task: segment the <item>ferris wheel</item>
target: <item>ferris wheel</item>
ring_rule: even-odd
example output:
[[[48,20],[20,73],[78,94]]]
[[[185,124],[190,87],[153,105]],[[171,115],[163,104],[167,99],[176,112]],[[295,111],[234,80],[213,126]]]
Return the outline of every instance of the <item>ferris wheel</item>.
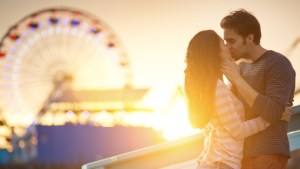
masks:
[[[122,44],[112,29],[102,21],[88,13],[77,10],[65,8],[52,8],[36,12],[25,17],[18,22],[8,30],[1,40],[0,49],[0,106],[2,110],[2,115],[9,124],[22,124],[26,125],[32,121],[43,105],[55,87],[54,83],[63,77],[67,76],[72,78],[72,88],[83,90],[105,88],[119,88],[131,84],[131,70],[129,60]]]

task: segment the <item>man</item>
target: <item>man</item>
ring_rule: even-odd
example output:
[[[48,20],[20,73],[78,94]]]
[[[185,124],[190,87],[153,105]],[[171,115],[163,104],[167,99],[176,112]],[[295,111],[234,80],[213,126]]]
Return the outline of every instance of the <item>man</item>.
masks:
[[[233,60],[227,60],[222,63],[222,71],[231,82],[236,93],[244,104],[246,113],[246,120],[254,118],[260,115],[271,124],[267,129],[247,138],[244,144],[244,152],[243,169],[286,169],[288,159],[290,155],[289,148],[289,144],[287,134],[288,123],[279,120],[287,105],[292,107],[295,87],[295,72],[289,60],[281,54],[274,51],[263,48],[260,44],[261,32],[259,23],[255,16],[243,9],[232,12],[223,18],[220,24],[224,31],[224,38],[232,56],[235,61],[242,59],[247,59],[247,62],[242,62],[238,67]]]

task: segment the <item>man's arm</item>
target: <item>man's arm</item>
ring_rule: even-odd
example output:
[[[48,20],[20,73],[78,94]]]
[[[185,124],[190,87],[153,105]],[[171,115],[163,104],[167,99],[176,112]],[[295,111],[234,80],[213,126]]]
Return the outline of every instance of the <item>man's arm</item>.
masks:
[[[265,95],[259,94],[253,105],[252,110],[255,112],[259,112],[259,110],[264,110],[259,114],[265,119],[271,123],[275,122],[282,117],[282,113],[284,112],[286,106],[291,106],[291,95],[292,97],[294,92],[295,86],[295,72],[291,64],[287,58],[283,57],[279,57],[274,59],[268,63],[268,70],[265,71],[265,77],[266,81],[265,82],[266,90]]]
[[[295,79],[295,74],[290,64],[287,60],[282,59],[280,62],[277,61],[270,66],[270,70],[268,70],[266,77],[267,81],[265,82],[267,87],[265,96],[254,90],[241,76],[239,72],[239,68],[234,61],[230,60],[223,61],[222,67],[222,71],[231,82],[237,89],[239,93],[250,107],[255,112],[269,122],[273,123],[277,121],[281,118],[284,111],[288,103],[290,98],[290,94],[294,87]]]

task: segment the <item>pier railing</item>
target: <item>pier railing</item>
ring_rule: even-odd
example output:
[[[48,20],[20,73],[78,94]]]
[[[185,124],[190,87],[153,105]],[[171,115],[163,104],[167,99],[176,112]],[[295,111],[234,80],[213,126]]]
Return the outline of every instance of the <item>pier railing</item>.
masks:
[[[201,152],[203,144],[203,134],[198,134],[173,141],[163,143],[147,147],[126,153],[103,159],[82,165],[82,169],[195,169],[197,165],[196,160],[197,157]],[[300,106],[295,106],[292,110],[292,119],[289,123],[289,131],[288,135],[290,144],[290,150],[293,151],[300,150]]]

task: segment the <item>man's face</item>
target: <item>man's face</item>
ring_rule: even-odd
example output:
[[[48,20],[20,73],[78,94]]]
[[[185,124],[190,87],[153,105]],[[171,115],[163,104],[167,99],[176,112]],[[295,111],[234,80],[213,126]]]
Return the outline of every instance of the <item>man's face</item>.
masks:
[[[238,60],[242,58],[246,58],[247,54],[247,47],[245,39],[234,30],[232,29],[224,29],[224,40],[226,41],[226,45],[228,46],[232,56],[235,59],[233,60]]]

